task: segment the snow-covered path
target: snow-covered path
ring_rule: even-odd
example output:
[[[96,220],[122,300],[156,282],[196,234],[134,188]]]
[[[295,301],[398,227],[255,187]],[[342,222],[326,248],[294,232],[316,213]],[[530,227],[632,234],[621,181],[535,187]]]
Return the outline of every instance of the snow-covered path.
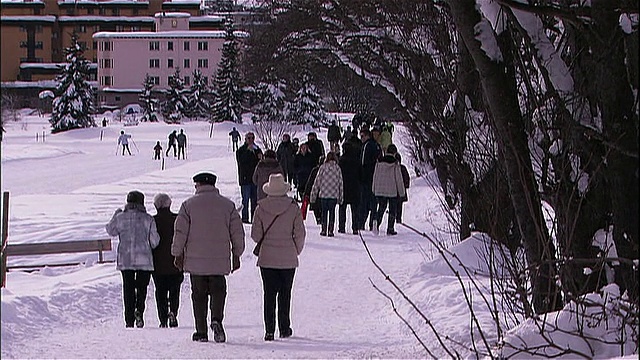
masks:
[[[228,343],[192,343],[193,323],[188,274],[183,285],[178,329],[159,329],[152,284],[149,288],[145,329],[124,329],[122,310],[121,279],[113,263],[95,264],[97,254],[88,253],[47,256],[47,261],[88,261],[86,265],[68,268],[48,268],[33,273],[9,272],[8,285],[2,292],[2,357],[19,358],[355,358],[371,357],[413,358],[426,356],[410,333],[393,312],[388,301],[373,288],[370,280],[389,294],[396,295],[370,261],[358,235],[340,234],[333,238],[321,237],[311,214],[306,222],[308,235],[295,280],[292,309],[293,338],[267,343],[263,342],[262,293],[259,272],[252,254],[253,242],[248,236],[241,269],[227,278],[228,292],[225,320]],[[173,210],[177,211],[179,204],[193,193],[192,174],[206,170],[216,172],[221,193],[240,204],[234,155],[227,151],[229,124],[216,125],[213,138],[209,138],[207,123],[188,123],[179,126],[189,135],[190,151],[186,162],[168,157],[165,170],[160,170],[159,162],[151,160],[150,151],[156,140],[162,141],[174,127],[164,124],[146,124],[125,130],[133,134],[141,153],[130,157],[115,156],[115,141],[119,128],[106,128],[104,141],[99,141],[99,127],[48,136],[46,143],[35,143],[29,132],[10,132],[3,145],[2,169],[3,189],[11,191],[10,242],[15,243],[105,238],[104,226],[115,209],[122,206],[127,192],[135,188],[146,194],[147,209],[153,214],[152,196],[164,191],[173,197]],[[424,240],[398,227],[399,235],[395,237],[364,235],[374,256],[397,283],[406,285],[425,259],[419,248],[427,246]],[[45,259],[37,257],[9,258],[9,264],[42,263]],[[406,219],[424,217],[422,204],[406,211]],[[113,251],[105,257],[115,258]],[[247,235],[251,226],[245,225]],[[118,239],[113,239],[114,250]]]
[[[243,266],[240,271],[228,277],[228,293],[225,320],[228,341],[224,344],[192,342],[193,325],[188,276],[183,285],[178,329],[159,329],[151,285],[147,301],[146,324],[144,329],[124,329],[120,290],[120,278],[111,265],[95,265],[110,275],[104,288],[87,286],[86,295],[94,299],[77,305],[98,308],[108,311],[101,318],[96,310],[71,309],[63,311],[56,323],[42,324],[48,329],[37,335],[12,344],[12,357],[25,358],[49,358],[55,348],[55,357],[68,358],[324,358],[360,358],[379,357],[410,358],[423,357],[414,340],[391,311],[388,302],[372,288],[369,278],[384,289],[388,289],[381,275],[373,268],[358,237],[351,235],[341,235],[331,239],[319,237],[311,225],[309,242],[303,254],[294,285],[292,316],[293,338],[267,343],[263,339],[261,283],[254,256],[249,253],[243,256]],[[381,263],[401,283],[407,279],[406,269],[420,260],[413,237],[368,239],[369,244]],[[82,316],[96,316],[80,323]]]

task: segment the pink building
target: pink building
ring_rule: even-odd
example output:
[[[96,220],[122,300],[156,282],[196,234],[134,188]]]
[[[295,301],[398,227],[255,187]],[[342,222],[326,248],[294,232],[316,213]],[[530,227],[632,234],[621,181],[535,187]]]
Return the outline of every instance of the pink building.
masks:
[[[137,103],[145,75],[149,74],[156,83],[155,89],[167,89],[168,79],[178,67],[187,87],[191,84],[193,70],[199,69],[212,83],[220,60],[225,34],[223,30],[213,31],[189,30],[190,14],[178,12],[155,13],[155,32],[98,32],[93,35],[93,40],[97,42],[98,48],[97,53],[98,67],[97,78],[99,86],[98,99],[98,106],[120,106],[130,103]],[[239,36],[246,36],[246,33],[239,33]]]

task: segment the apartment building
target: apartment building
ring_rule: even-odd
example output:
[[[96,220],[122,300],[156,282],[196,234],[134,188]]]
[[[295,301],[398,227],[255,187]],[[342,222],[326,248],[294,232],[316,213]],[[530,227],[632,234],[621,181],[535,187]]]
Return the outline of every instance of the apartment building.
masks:
[[[154,15],[155,31],[117,32],[98,32],[93,35],[93,41],[97,43],[97,52],[98,106],[120,106],[137,101],[139,95],[142,89],[145,76],[149,74],[154,81],[158,90],[168,88],[168,79],[179,68],[187,86],[191,85],[193,71],[200,70],[210,82],[214,79],[220,59],[225,38],[225,30],[193,30],[190,26],[192,17],[189,13],[177,12],[161,12]],[[237,31],[237,37],[242,38],[249,36],[246,32]]]

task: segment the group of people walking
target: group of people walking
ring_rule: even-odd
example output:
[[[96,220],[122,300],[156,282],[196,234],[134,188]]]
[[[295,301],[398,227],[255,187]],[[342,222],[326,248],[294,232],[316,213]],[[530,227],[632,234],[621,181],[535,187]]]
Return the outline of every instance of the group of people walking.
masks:
[[[227,289],[226,276],[240,268],[240,258],[245,249],[245,234],[242,222],[233,201],[221,195],[216,185],[217,176],[206,172],[193,176],[195,194],[183,202],[177,214],[170,211],[171,201],[169,195],[161,193],[154,196],[155,216],[148,215],[144,203],[144,194],[136,190],[128,193],[124,210],[118,208],[106,226],[109,235],[119,237],[116,269],[122,272],[125,327],[144,327],[144,312],[148,286],[152,276],[156,289],[155,295],[160,327],[178,327],[177,317],[183,272],[190,273],[191,293],[195,331],[191,340],[202,342],[209,341],[208,328],[212,329],[214,342],[226,342],[226,335],[223,325]],[[265,341],[275,340],[276,318],[280,337],[285,339],[293,334],[290,317],[291,290],[299,256],[304,247],[306,234],[299,205],[287,195],[291,188],[281,174],[273,174],[261,189],[266,196],[257,207],[251,230],[251,237],[257,244],[258,264],[263,282]],[[207,319],[209,311],[211,320],[208,327]]]
[[[242,199],[242,222],[250,223],[259,200],[265,196],[260,190],[270,175],[280,173],[286,181],[296,187],[296,199],[303,202],[303,216],[307,214],[304,210],[307,202],[321,228],[321,236],[334,236],[335,220],[335,208],[338,207],[338,233],[346,233],[346,213],[349,206],[351,214],[351,228],[353,235],[365,229],[368,221],[368,230],[377,234],[385,213],[389,208],[386,235],[396,235],[395,224],[402,221],[402,204],[407,201],[406,189],[411,185],[407,168],[401,162],[401,157],[391,139],[382,135],[391,131],[392,126],[385,125],[383,129],[362,127],[358,133],[349,128],[343,133],[334,122],[329,128],[328,137],[332,151],[325,153],[324,145],[314,132],[308,133],[306,142],[299,144],[292,141],[289,134],[284,134],[276,151],[270,150],[263,152],[255,142],[255,135],[249,131],[245,136],[245,143],[236,150],[236,156]],[[338,145],[342,140],[342,153]]]
[[[170,133],[168,137],[168,145],[165,153],[165,157],[169,157],[171,149],[173,149],[173,156],[179,159],[182,154],[182,159],[186,159],[185,149],[187,144],[187,137],[182,128],[178,134],[176,129]],[[135,147],[131,134],[127,134],[123,129],[118,138],[118,147],[122,146],[122,155],[124,156],[126,151],[130,156],[132,154],[129,148],[129,142],[133,142]],[[157,141],[153,148],[154,154],[154,160],[160,160],[163,149],[160,141]]]

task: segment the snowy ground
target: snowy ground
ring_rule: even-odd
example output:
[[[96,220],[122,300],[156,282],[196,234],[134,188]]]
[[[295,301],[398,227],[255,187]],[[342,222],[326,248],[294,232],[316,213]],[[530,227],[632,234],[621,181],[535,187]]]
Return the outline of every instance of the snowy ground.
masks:
[[[60,268],[47,268],[34,272],[10,271],[7,277],[7,287],[2,290],[2,358],[420,358],[429,357],[392,309],[390,302],[373,288],[372,282],[393,299],[401,314],[412,314],[420,335],[430,349],[438,349],[437,340],[371,263],[359,236],[339,234],[334,238],[319,237],[319,228],[310,218],[306,221],[308,238],[295,278],[292,311],[293,338],[266,343],[263,339],[261,283],[255,257],[251,254],[252,240],[247,237],[247,248],[239,271],[228,277],[228,293],[224,324],[227,331],[228,343],[192,343],[193,323],[188,276],[183,284],[178,329],[159,329],[152,284],[149,289],[145,329],[125,329],[122,312],[121,279],[113,263],[96,264],[97,254],[70,254],[54,256],[9,258],[9,266],[82,260],[84,265]],[[148,212],[155,214],[151,199],[158,191],[172,195],[174,212],[194,191],[191,177],[200,170],[217,173],[220,192],[240,204],[235,162],[227,134],[235,124],[216,124],[211,139],[209,123],[197,122],[179,125],[149,124],[123,128],[113,121],[107,128],[92,128],[51,135],[45,119],[25,115],[26,124],[10,123],[2,145],[2,190],[11,192],[10,207],[9,243],[22,243],[107,238],[104,227],[116,208],[122,207],[127,192],[136,188],[145,194]],[[450,274],[426,239],[398,225],[396,237],[363,235],[375,259],[391,278],[412,297],[440,331],[463,345],[457,347],[462,356],[468,356],[472,341],[469,332],[469,312],[464,303],[457,279]],[[405,222],[444,242],[456,243],[439,208],[439,192],[424,180],[414,178],[405,210]],[[158,139],[165,147],[167,135],[173,130],[183,128],[188,137],[187,160],[165,158],[165,169],[161,170],[161,162],[152,160],[152,148]],[[121,128],[133,135],[132,156],[116,154],[116,139]],[[459,245],[457,251],[472,264],[478,263],[474,247],[480,235]],[[490,314],[480,306],[476,314],[482,324],[490,324]],[[394,139],[406,157],[400,134]],[[45,130],[46,140],[36,142],[36,135]],[[435,351],[434,357],[449,357],[441,349]],[[239,125],[238,130],[244,134],[251,125]],[[599,357],[610,357],[616,353],[602,351]],[[106,259],[114,259],[113,251]],[[319,136],[326,141],[326,132]]]

